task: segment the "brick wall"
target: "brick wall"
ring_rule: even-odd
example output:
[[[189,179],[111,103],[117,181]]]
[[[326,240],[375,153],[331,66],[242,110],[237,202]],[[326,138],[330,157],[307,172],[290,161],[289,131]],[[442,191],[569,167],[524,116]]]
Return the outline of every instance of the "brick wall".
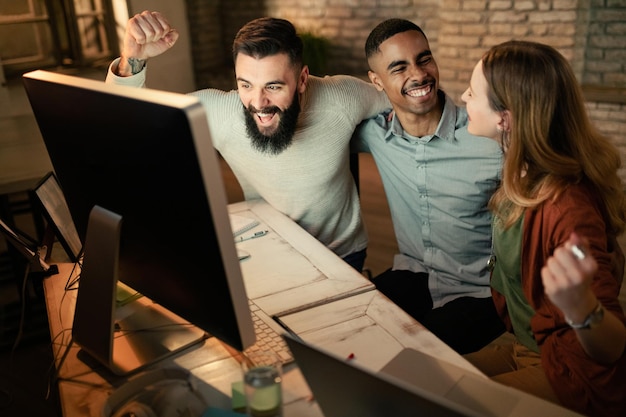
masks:
[[[226,40],[223,36],[223,29],[221,23],[221,1],[217,0],[209,2],[202,0],[187,0],[187,14],[189,22],[190,37],[192,40],[195,79],[199,89],[211,85],[209,78],[210,74],[216,72],[223,72],[223,68],[228,65],[230,57],[225,55],[224,51],[224,47],[232,38]]]
[[[614,103],[588,102],[587,107],[591,118],[599,130],[604,134],[611,138],[621,151],[622,161],[622,167],[620,171],[620,176],[626,188],[626,103]]]
[[[584,46],[585,24],[580,24],[578,16],[586,13],[577,9],[577,5],[586,1],[570,0],[538,1],[486,0],[445,0],[442,2],[441,21],[437,57],[442,69],[442,83],[457,100],[468,84],[472,69],[485,50],[494,45],[510,39],[522,39],[542,42],[553,46],[569,59],[579,79],[583,71],[582,52]]]
[[[309,31],[330,40],[328,74],[344,73],[366,78],[367,68],[363,49],[366,37],[374,26],[386,18],[399,17],[408,19],[419,25],[425,32],[440,68],[441,86],[458,102],[469,81],[473,67],[484,51],[493,45],[512,38],[538,41],[554,46],[570,61],[578,78],[584,83],[625,90],[626,86],[626,0],[227,0],[188,0],[194,55],[197,61],[196,76],[199,88],[210,86],[227,89],[234,86],[230,48],[237,30],[246,22],[257,17],[269,15],[289,19],[301,31]],[[620,133],[626,131],[626,100],[604,100],[600,96],[587,104],[592,118],[600,130],[611,137],[620,148],[626,164],[626,141]],[[626,167],[620,172],[626,184]]]
[[[592,0],[591,4],[587,42],[585,50],[585,69],[582,81],[587,84],[596,84],[626,87],[626,0]]]
[[[440,0],[387,0],[383,2],[378,0],[311,0],[307,1],[295,0],[266,0],[268,12],[291,20],[299,30],[312,32],[331,40],[329,73],[346,73],[366,77],[368,67],[365,59],[364,46],[366,38],[370,32],[378,23],[387,18],[400,17],[413,21],[421,27],[429,37],[431,44],[436,45],[438,33]]]

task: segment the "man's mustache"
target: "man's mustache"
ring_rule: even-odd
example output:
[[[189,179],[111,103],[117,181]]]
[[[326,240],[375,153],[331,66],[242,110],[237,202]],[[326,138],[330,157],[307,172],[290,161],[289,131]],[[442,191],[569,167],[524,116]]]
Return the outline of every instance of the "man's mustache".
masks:
[[[269,114],[282,113],[282,111],[276,106],[272,106],[260,109],[256,109],[253,105],[251,105],[246,109],[252,114],[258,114],[256,113]]]

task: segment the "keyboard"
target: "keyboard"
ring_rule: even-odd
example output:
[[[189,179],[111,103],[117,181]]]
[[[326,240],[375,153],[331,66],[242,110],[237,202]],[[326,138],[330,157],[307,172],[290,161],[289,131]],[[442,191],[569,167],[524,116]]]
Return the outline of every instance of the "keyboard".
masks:
[[[287,332],[279,324],[264,312],[251,300],[249,300],[250,309],[252,316],[256,336],[256,340],[255,344],[246,349],[243,353],[250,353],[258,351],[270,351],[275,353],[281,361],[283,366],[294,361],[293,356],[281,334]]]

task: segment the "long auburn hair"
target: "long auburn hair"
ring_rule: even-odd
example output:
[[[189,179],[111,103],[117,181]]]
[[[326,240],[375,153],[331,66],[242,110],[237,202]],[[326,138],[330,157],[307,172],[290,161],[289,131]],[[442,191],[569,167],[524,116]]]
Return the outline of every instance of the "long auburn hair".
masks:
[[[503,139],[506,152],[503,165],[502,184],[489,203],[490,208],[503,222],[504,227],[509,227],[519,219],[525,209],[536,207],[548,200],[556,198],[563,189],[572,183],[587,182],[593,185],[602,201],[609,233],[619,234],[624,230],[626,219],[626,201],[623,186],[617,172],[621,164],[619,151],[610,141],[596,130],[589,119],[584,103],[582,92],[569,63],[558,51],[548,45],[525,41],[509,41],[493,47],[482,57],[483,71],[487,81],[490,106],[496,111],[508,110],[511,116],[510,131]]]

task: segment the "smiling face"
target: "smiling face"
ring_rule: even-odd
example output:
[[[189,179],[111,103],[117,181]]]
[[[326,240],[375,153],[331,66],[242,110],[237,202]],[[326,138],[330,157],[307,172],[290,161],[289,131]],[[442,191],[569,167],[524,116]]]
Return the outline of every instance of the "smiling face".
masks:
[[[468,132],[475,135],[487,137],[499,141],[502,136],[502,132],[507,126],[503,124],[504,122],[502,113],[494,110],[490,104],[488,96],[488,84],[483,71],[482,60],[477,63],[474,69],[470,81],[470,85],[461,98],[466,104],[466,108],[468,115]]]
[[[371,56],[368,60],[371,70],[368,74],[373,84],[380,90],[385,91],[397,114],[424,116],[434,111],[439,113],[439,101],[437,96],[439,76],[438,67],[432,54],[427,40],[423,34],[416,30],[409,30],[404,32],[397,33],[380,44],[379,51]],[[441,115],[437,114],[437,121]]]
[[[235,70],[239,96],[245,109],[248,122],[248,130],[256,147],[262,150],[269,150],[274,153],[280,153],[271,150],[274,139],[282,143],[287,139],[287,143],[277,146],[279,151],[285,148],[290,142],[294,132],[299,108],[298,104],[299,96],[305,91],[308,74],[308,69],[305,65],[302,69],[294,67],[291,63],[288,55],[284,53],[269,56],[259,59],[240,53],[237,57],[235,63]]]

